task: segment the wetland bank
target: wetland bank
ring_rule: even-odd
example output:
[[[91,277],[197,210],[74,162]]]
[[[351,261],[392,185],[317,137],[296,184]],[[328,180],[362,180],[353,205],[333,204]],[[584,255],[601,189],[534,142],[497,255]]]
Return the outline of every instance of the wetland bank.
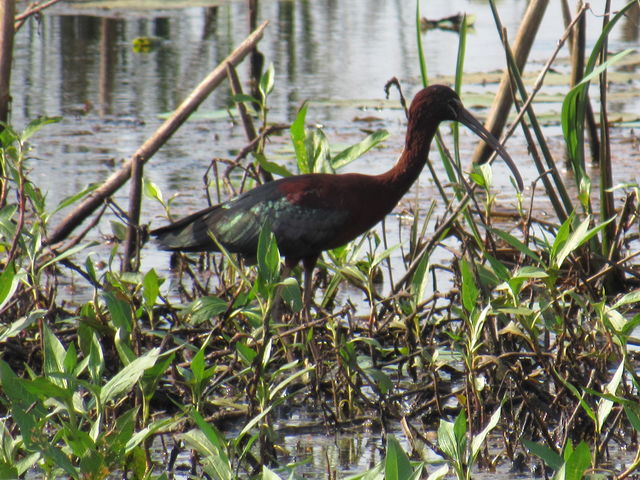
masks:
[[[268,242],[255,267],[231,257],[188,255],[172,261],[150,241],[124,261],[131,184],[119,189],[71,233],[51,242],[63,220],[144,144],[200,82],[250,35],[250,2],[188,3],[179,9],[146,8],[145,2],[59,2],[26,20],[14,35],[10,127],[2,132],[2,182],[0,218],[0,344],[1,473],[3,477],[52,478],[236,478],[343,478],[349,475],[392,478],[487,477],[625,478],[636,475],[639,420],[637,364],[637,266],[638,52],[638,6],[615,1],[607,18],[603,1],[570,13],[586,19],[583,76],[595,70],[588,90],[600,146],[600,165],[593,164],[585,123],[585,84],[571,90],[570,39],[546,68],[565,32],[560,2],[549,2],[522,75],[511,73],[514,96],[536,93],[532,111],[505,145],[527,181],[519,198],[501,163],[469,172],[476,140],[465,130],[442,124],[442,149],[433,144],[428,168],[383,225],[346,246],[325,253],[314,278],[315,296],[310,320],[299,317],[301,271],[284,281],[286,311],[278,322],[266,322],[283,266],[274,244]],[[249,55],[236,68],[245,97],[234,96],[227,77],[143,167],[140,225],[154,227],[228,198],[263,181],[261,169],[274,175],[325,170],[378,173],[388,170],[402,151],[406,121],[396,88],[386,100],[383,86],[397,76],[409,101],[422,86],[426,72],[429,82],[460,85],[462,102],[484,119],[508,61],[496,24],[499,19],[514,39],[528,3],[515,0],[489,4],[465,1],[416,3],[415,2],[259,2],[254,25],[269,22],[256,45],[265,61],[255,82]],[[462,11],[474,16],[471,25],[463,29],[418,31],[419,17],[443,18]],[[259,140],[249,142],[237,102],[256,110],[253,121]],[[454,168],[458,158],[467,185]],[[507,128],[517,119],[513,106]]]

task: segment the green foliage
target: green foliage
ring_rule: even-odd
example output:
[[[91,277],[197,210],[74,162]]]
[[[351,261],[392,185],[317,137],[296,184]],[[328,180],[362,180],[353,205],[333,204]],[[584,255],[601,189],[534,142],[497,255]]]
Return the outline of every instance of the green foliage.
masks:
[[[633,364],[640,293],[626,289],[618,297],[606,296],[598,279],[609,268],[628,268],[593,254],[606,228],[615,224],[630,255],[634,244],[623,237],[630,217],[617,216],[596,224],[589,201],[590,178],[581,177],[577,201],[588,211],[560,202],[569,214],[540,222],[531,216],[512,222],[522,229],[505,231],[493,214],[498,197],[492,190],[495,178],[487,165],[476,168],[470,177],[483,194],[467,193],[453,185],[462,164],[454,142],[455,162],[444,159],[447,178],[442,183],[432,165],[431,176],[449,209],[435,222],[435,201],[425,214],[406,202],[398,218],[399,239],[388,244],[384,233],[372,232],[323,256],[313,285],[319,305],[304,317],[299,268],[285,275],[276,239],[267,225],[262,231],[254,267],[228,254],[184,258],[168,283],[159,270],[123,273],[116,268],[122,247],[113,244],[108,260],[99,250],[85,256],[88,241],[52,250],[44,244],[52,215],[88,196],[97,186],[89,185],[50,208],[47,198],[29,178],[29,138],[54,119],[39,119],[20,133],[4,128],[0,181],[8,194],[0,210],[0,249],[5,253],[0,274],[0,403],[5,413],[0,428],[0,479],[36,474],[45,478],[105,478],[114,474],[136,478],[169,478],[175,469],[158,456],[158,444],[177,456],[191,455],[194,478],[275,478],[310,460],[311,454],[284,451],[291,413],[312,404],[319,421],[309,428],[325,431],[361,423],[392,430],[401,422],[410,454],[388,433],[384,457],[376,466],[351,478],[418,479],[426,466],[409,458],[434,459],[424,432],[437,429],[437,465],[428,478],[443,478],[451,469],[458,478],[470,478],[472,469],[507,461],[522,449],[541,459],[561,479],[582,479],[590,469],[609,468],[603,454],[612,442],[630,442],[640,429],[639,381]],[[388,134],[383,129],[336,153],[322,130],[307,127],[308,105],[304,103],[289,129],[298,172],[336,172],[385,140]],[[581,100],[594,76],[620,58],[614,57],[592,71],[566,98],[567,145],[575,151]],[[257,97],[238,95],[231,100],[253,105],[266,132],[269,96],[275,87],[275,71],[271,64],[260,78]],[[69,270],[89,290],[82,304],[72,306],[59,300],[58,277]],[[253,154],[254,166],[283,177],[292,173],[287,167],[272,161],[262,142]],[[143,191],[169,215],[172,201],[147,179]],[[462,22],[455,83],[461,91],[466,36]],[[488,437],[499,428],[506,446],[497,457]],[[237,178],[254,175],[251,167],[228,177],[235,188]],[[418,33],[423,83],[428,78]],[[624,460],[630,472],[640,464],[637,458]],[[114,220],[114,233],[122,237],[124,224]]]
[[[453,469],[458,480],[471,479],[471,470],[475,462],[489,432],[495,428],[500,418],[501,408],[498,408],[493,414],[485,428],[472,438],[471,445],[468,444],[467,433],[467,422],[465,413],[462,410],[453,423],[441,419],[438,431],[438,445],[447,460]]]

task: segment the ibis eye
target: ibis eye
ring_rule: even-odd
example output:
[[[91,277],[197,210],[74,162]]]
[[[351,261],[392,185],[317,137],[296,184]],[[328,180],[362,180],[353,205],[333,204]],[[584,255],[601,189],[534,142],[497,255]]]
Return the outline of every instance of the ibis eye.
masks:
[[[451,115],[452,119],[456,119],[458,118],[458,114],[460,110],[461,104],[457,99],[451,99],[447,104],[446,103],[449,114]]]

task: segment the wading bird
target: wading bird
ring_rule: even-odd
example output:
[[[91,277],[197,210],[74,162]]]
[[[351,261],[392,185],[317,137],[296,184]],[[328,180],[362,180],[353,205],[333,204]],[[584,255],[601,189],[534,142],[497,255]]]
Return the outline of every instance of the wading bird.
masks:
[[[322,251],[335,248],[347,243],[370,229],[390,213],[418,177],[425,164],[433,137],[440,122],[448,120],[463,123],[498,152],[513,173],[519,189],[523,190],[523,183],[518,171],[509,156],[499,143],[463,105],[457,94],[447,86],[433,85],[419,91],[410,105],[404,150],[395,165],[388,171],[379,175],[351,174],[310,174],[287,177],[261,185],[226,202],[200,211],[152,232],[164,250],[194,252],[219,250],[212,236],[228,251],[246,257],[255,258],[260,231],[267,225],[273,231],[286,266],[291,269],[302,260],[304,268],[304,307],[307,314],[310,301],[313,270]]]

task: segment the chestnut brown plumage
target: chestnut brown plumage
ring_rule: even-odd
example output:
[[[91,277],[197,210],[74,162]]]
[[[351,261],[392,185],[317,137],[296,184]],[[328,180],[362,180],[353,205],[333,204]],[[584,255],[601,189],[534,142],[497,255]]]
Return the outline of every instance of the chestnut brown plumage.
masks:
[[[291,268],[302,260],[305,272],[304,300],[307,309],[310,300],[311,276],[318,258],[322,251],[343,245],[370,229],[389,213],[413,184],[424,167],[432,140],[440,122],[448,120],[463,123],[498,152],[511,170],[519,189],[523,189],[522,180],[510,157],[498,142],[462,104],[457,94],[451,88],[441,85],[432,85],[418,92],[410,106],[404,150],[395,165],[388,171],[379,175],[351,174],[311,174],[288,177],[259,186],[227,202],[205,209],[152,232],[164,249],[183,252],[216,251],[217,247],[212,236],[230,252],[249,257],[255,257],[260,231],[267,223],[272,230],[287,266]]]

